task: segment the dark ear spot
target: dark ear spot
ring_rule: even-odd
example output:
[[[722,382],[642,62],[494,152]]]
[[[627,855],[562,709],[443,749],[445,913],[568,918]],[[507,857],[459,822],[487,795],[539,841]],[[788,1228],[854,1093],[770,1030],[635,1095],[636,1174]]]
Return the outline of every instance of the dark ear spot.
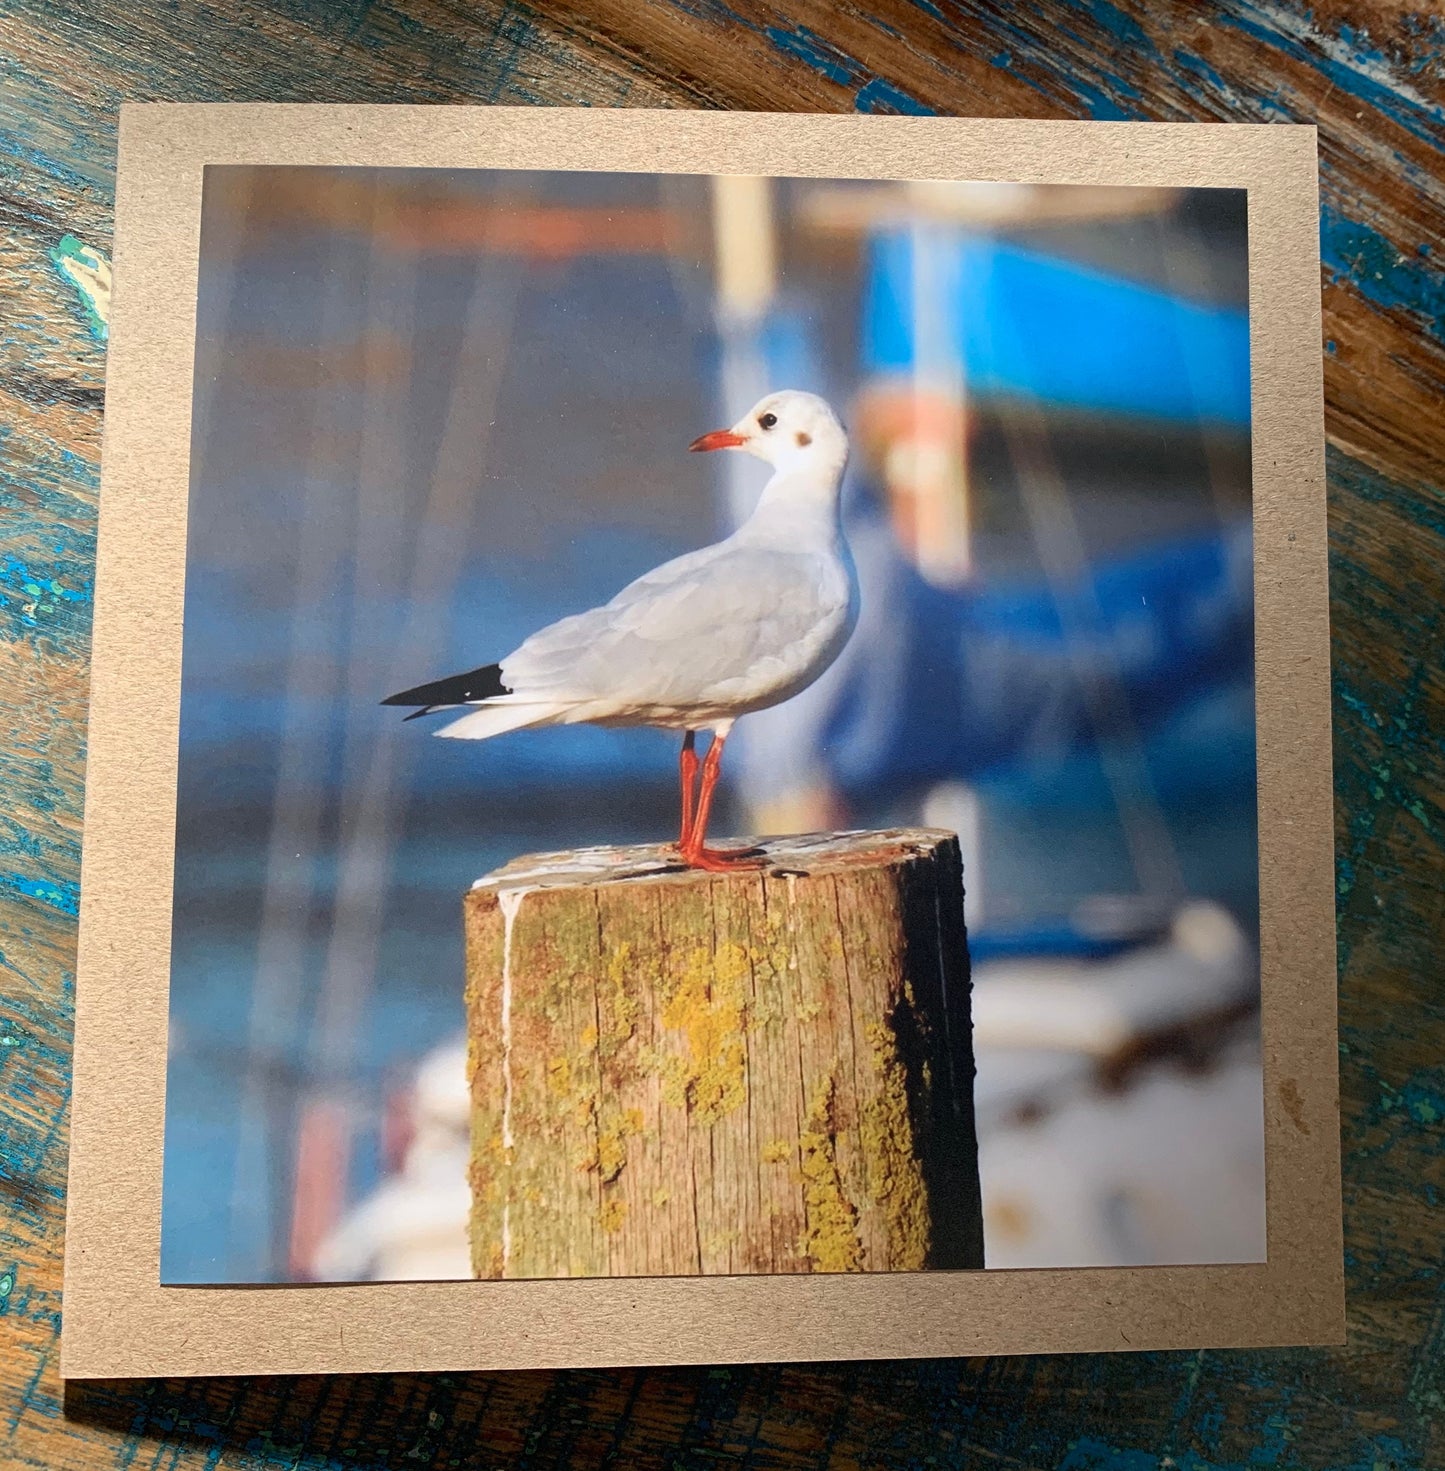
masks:
[[[811,436],[807,432],[799,431],[796,435],[796,442],[799,447],[805,447],[811,444],[812,440]]]

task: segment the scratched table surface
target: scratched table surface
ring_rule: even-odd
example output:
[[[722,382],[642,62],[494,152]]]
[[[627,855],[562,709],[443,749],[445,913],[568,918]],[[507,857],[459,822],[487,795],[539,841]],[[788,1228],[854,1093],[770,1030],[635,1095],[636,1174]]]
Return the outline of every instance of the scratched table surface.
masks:
[[[1009,8],[957,0],[858,0],[773,7],[746,0],[604,0],[570,9],[445,0],[198,4],[193,0],[0,0],[0,1065],[0,1458],[7,1467],[144,1466],[837,1467],[987,1466],[1068,1468],[1420,1468],[1445,1466],[1445,1290],[1442,1286],[1442,857],[1445,466],[1445,22],[1431,0],[1313,0],[1308,9],[1271,0],[1026,0]],[[1119,119],[1313,121],[1321,127],[1323,281],[1330,476],[1344,1179],[1350,1312],[1348,1344],[1341,1350],[1177,1353],[790,1367],[61,1385],[57,1372],[70,1043],[84,768],[90,594],[99,476],[117,106],[122,99],[557,103]]]

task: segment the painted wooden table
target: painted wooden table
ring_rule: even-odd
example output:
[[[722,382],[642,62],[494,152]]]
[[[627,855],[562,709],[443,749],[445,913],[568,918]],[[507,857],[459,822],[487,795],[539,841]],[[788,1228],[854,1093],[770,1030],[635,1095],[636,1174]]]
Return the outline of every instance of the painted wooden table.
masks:
[[[1008,8],[966,0],[865,0],[772,7],[743,0],[609,0],[547,13],[515,0],[394,0],[201,4],[191,0],[6,0],[0,7],[0,947],[0,1461],[9,1466],[843,1467],[977,1466],[1091,1468],[1424,1468],[1445,1466],[1445,1290],[1441,1276],[1444,1095],[1441,976],[1445,591],[1445,415],[1445,20],[1427,0],[1314,0],[1309,8],[1270,0],[1028,0]],[[1322,127],[1322,236],[1330,451],[1345,1193],[1350,1299],[1350,1342],[1340,1351],[1167,1354],[682,1371],[60,1385],[57,1369],[69,1045],[83,787],[87,644],[103,398],[105,300],[117,103],[122,99],[577,103],[1151,119],[1312,120]]]

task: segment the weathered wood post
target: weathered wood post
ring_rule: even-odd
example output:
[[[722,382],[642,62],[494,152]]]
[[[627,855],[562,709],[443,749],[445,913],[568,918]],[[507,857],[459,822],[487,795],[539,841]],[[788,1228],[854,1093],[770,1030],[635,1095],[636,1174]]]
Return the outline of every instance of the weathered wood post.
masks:
[[[677,869],[662,848],[594,849],[520,859],[479,881],[465,901],[469,1070],[472,1101],[472,1262],[478,1278],[867,1271],[981,1267],[984,1261],[972,1097],[973,1067],[960,853],[954,835],[928,829],[770,840],[765,871],[721,875]]]

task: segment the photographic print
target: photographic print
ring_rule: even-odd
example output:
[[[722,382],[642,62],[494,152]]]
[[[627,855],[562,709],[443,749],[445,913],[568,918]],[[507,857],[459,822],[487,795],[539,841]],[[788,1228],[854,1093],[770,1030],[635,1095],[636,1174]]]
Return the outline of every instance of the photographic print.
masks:
[[[1315,135],[1310,129],[600,110],[196,105],[123,109],[93,653],[64,1288],[66,1376],[377,1372],[1088,1351],[1337,1341],[1342,1321]]]
[[[260,167],[209,168],[202,208],[180,738],[162,1267],[166,1282],[776,1273],[1259,1261],[1265,1253],[1258,946],[1246,207],[1243,191],[530,171]]]

